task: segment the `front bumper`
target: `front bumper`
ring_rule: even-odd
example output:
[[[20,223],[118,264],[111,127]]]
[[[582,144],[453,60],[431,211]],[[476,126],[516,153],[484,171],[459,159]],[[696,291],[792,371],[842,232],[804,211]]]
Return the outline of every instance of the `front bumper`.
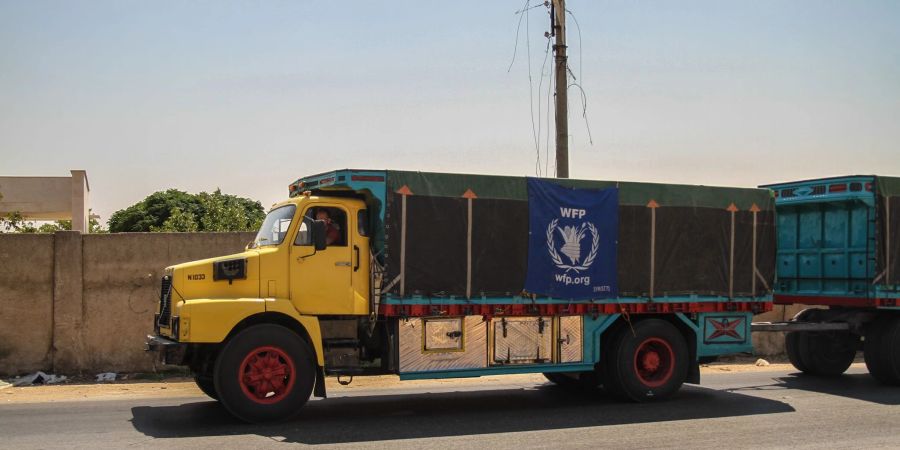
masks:
[[[164,337],[152,335],[148,335],[145,345],[145,351],[157,353],[158,359],[162,364],[169,365],[183,365],[186,358],[187,344],[174,341]]]

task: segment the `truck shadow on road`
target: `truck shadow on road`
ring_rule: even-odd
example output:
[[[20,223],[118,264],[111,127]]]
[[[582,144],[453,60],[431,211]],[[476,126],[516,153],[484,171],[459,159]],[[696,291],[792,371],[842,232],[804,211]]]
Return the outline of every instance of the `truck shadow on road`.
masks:
[[[819,377],[798,373],[772,378],[773,382],[765,385],[749,386],[731,390],[734,391],[755,391],[781,389],[813,392],[843,397],[885,405],[900,405],[900,390],[895,387],[881,384],[866,373],[845,374],[835,377]]]
[[[248,425],[235,420],[217,402],[193,402],[175,406],[152,407],[148,406],[132,408],[132,423],[136,430],[148,436],[163,438],[255,434],[282,441],[312,444],[345,443],[571,428],[783,413],[795,411],[791,406],[783,402],[730,392],[713,390],[697,386],[686,386],[671,400],[653,404],[622,403],[595,393],[574,393],[552,385],[546,384],[525,388],[390,395],[356,395],[309,402],[299,417],[289,422],[270,425]]]

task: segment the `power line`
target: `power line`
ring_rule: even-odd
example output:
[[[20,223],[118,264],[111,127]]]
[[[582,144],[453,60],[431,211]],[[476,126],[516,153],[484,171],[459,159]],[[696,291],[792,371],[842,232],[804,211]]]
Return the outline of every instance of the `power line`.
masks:
[[[586,116],[586,107],[587,103],[586,94],[582,87],[579,83],[572,83],[567,86],[570,87],[574,86],[578,88],[581,94],[583,114],[582,114],[585,124],[589,139],[590,144],[593,145],[592,136],[589,125],[589,122]]]
[[[519,34],[522,22],[524,15],[520,15],[519,18],[516,30],[516,35],[513,56],[507,71],[509,73],[516,59],[519,40]],[[515,14],[518,15],[522,11],[527,11],[527,6],[530,2],[530,0],[526,0],[525,5],[522,10],[516,12]]]
[[[535,170],[536,176],[541,177],[540,157],[539,134],[538,128],[535,124],[534,115],[533,84],[531,64],[530,40],[528,37],[530,33],[530,24],[527,12],[534,8],[541,6],[541,5],[530,6],[530,0],[526,0],[522,8],[514,13],[519,16],[516,31],[516,35],[513,55],[507,73],[509,73],[513,65],[516,60],[519,41],[520,31],[523,20],[525,21],[526,29],[526,50],[529,84],[529,102],[533,139],[535,146],[536,157]]]
[[[577,83],[571,83],[568,87],[574,86],[578,88],[581,94],[582,104],[582,115],[589,138],[590,145],[593,145],[592,136],[590,129],[589,122],[586,115],[587,96],[581,84],[583,81],[583,55],[582,51],[583,47],[582,42],[582,36],[580,26],[574,13],[567,8],[566,11],[572,18],[575,24],[578,35],[579,47],[579,74]],[[573,78],[575,78],[573,73]]]
[[[546,116],[547,128],[545,149],[546,153],[545,173],[555,173],[555,163],[554,166],[554,172],[549,172],[550,150],[550,138],[551,134],[550,129],[550,111],[552,99],[553,83],[553,71],[551,70],[550,74],[550,79],[548,83],[547,94],[547,114]],[[549,42],[549,36],[548,39]]]
[[[538,92],[538,126],[537,141],[539,146],[541,134],[541,117],[542,105],[540,95],[542,91],[543,81],[545,73],[546,64],[549,58],[551,40],[548,36],[545,51],[545,56],[541,68],[541,76],[537,92]],[[549,138],[549,102],[546,115],[547,124],[546,133]],[[552,86],[552,81],[548,81],[548,86]],[[548,152],[545,161],[549,159],[549,150]],[[550,173],[545,170],[544,173]],[[552,70],[550,75],[552,78]],[[548,149],[549,147],[549,140],[548,142]],[[540,151],[538,147],[538,152]]]
[[[574,14],[570,9],[566,9],[566,11],[572,18],[576,26],[579,42],[579,78],[582,78],[583,63],[582,46],[582,39],[580,26]]]
[[[529,100],[531,120],[532,124],[533,138],[535,143],[536,159],[535,172],[536,170],[536,176],[541,177],[540,162],[539,133],[539,121],[537,128],[535,125],[534,113],[533,86],[533,82],[531,66],[530,35],[530,21],[527,13],[525,13],[526,35],[526,48],[529,85]],[[526,7],[525,11],[529,11],[530,0],[526,0]]]
[[[515,14],[520,14],[528,11],[528,10],[537,8],[543,6],[547,7],[549,3],[547,1],[528,7],[524,7],[524,8],[515,12]]]

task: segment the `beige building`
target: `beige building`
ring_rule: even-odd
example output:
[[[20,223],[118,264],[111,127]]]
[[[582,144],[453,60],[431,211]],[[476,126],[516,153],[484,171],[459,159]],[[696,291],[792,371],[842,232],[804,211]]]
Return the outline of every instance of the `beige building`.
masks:
[[[40,177],[0,176],[0,215],[16,212],[21,213],[26,220],[72,220],[72,230],[89,233],[89,197],[90,189],[86,170],[72,170],[70,177]]]

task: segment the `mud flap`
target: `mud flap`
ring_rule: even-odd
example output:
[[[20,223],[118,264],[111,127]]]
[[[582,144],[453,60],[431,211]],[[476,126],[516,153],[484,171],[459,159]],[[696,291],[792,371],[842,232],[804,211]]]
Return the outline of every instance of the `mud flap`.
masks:
[[[700,367],[699,362],[695,362],[690,365],[687,376],[685,382],[691,384],[700,384]]]
[[[316,383],[315,381],[313,396],[321,398],[327,398],[326,392],[325,381],[325,377],[324,368],[321,366],[317,366],[317,370]]]

